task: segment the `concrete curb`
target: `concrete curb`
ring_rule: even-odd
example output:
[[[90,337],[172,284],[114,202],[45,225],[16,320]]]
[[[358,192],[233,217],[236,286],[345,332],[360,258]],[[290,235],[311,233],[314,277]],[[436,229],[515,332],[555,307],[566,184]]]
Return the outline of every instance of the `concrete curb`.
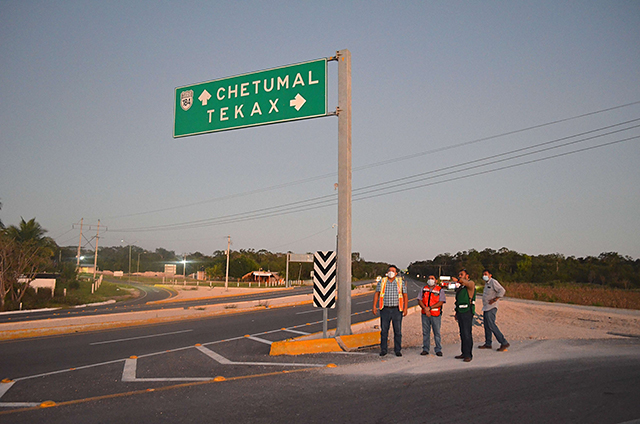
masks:
[[[373,319],[354,324],[351,327],[353,335],[349,335],[326,338],[321,338],[322,333],[320,332],[291,339],[272,343],[271,348],[270,355],[274,356],[283,355],[297,355],[330,352],[352,352],[363,348],[376,346],[380,344],[380,331],[362,331],[372,328],[376,328],[379,317]],[[414,306],[409,308],[407,315],[414,313],[419,311],[419,306]],[[335,334],[335,329],[327,332],[328,335]]]

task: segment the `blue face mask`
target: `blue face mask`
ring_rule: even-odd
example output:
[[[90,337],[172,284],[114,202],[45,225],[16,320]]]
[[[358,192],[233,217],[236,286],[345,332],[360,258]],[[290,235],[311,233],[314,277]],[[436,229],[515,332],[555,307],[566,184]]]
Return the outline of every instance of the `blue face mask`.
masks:
[[[489,281],[490,277],[485,275],[482,277],[484,281]]]

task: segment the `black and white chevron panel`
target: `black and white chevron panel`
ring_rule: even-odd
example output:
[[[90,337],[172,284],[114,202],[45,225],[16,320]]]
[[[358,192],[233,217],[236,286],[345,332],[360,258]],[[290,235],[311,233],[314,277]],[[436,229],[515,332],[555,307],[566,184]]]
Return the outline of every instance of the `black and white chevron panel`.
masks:
[[[314,307],[327,308],[335,308],[336,302],[336,272],[337,256],[335,251],[317,251],[314,255],[314,273],[313,280],[314,286],[313,301]]]

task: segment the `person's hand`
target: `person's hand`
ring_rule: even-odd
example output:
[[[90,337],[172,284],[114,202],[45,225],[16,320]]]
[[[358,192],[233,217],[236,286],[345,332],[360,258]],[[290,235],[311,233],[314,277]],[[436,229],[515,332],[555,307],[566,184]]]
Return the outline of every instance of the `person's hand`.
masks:
[[[490,305],[495,303],[497,302],[497,298],[495,298],[488,301],[488,302]]]
[[[372,310],[374,316],[377,316],[378,314],[378,309],[375,305]]]
[[[403,311],[403,317],[406,316],[407,316],[408,312],[408,308],[405,307]]]
[[[431,316],[430,309],[428,308],[424,308],[424,309],[426,316]]]
[[[458,278],[456,277],[451,277],[452,280],[457,283],[458,282]]]

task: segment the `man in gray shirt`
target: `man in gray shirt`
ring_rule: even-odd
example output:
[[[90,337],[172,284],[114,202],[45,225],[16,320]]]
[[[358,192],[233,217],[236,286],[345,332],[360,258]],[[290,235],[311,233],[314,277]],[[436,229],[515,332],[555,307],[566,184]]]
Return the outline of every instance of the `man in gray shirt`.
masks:
[[[485,336],[485,344],[479,347],[479,349],[491,349],[492,341],[492,335],[495,335],[497,340],[501,345],[497,350],[502,352],[507,350],[510,345],[505,338],[496,324],[496,318],[498,302],[500,298],[504,297],[506,291],[492,276],[491,272],[485,269],[483,273],[483,279],[485,282],[482,298],[483,306],[483,316]]]

